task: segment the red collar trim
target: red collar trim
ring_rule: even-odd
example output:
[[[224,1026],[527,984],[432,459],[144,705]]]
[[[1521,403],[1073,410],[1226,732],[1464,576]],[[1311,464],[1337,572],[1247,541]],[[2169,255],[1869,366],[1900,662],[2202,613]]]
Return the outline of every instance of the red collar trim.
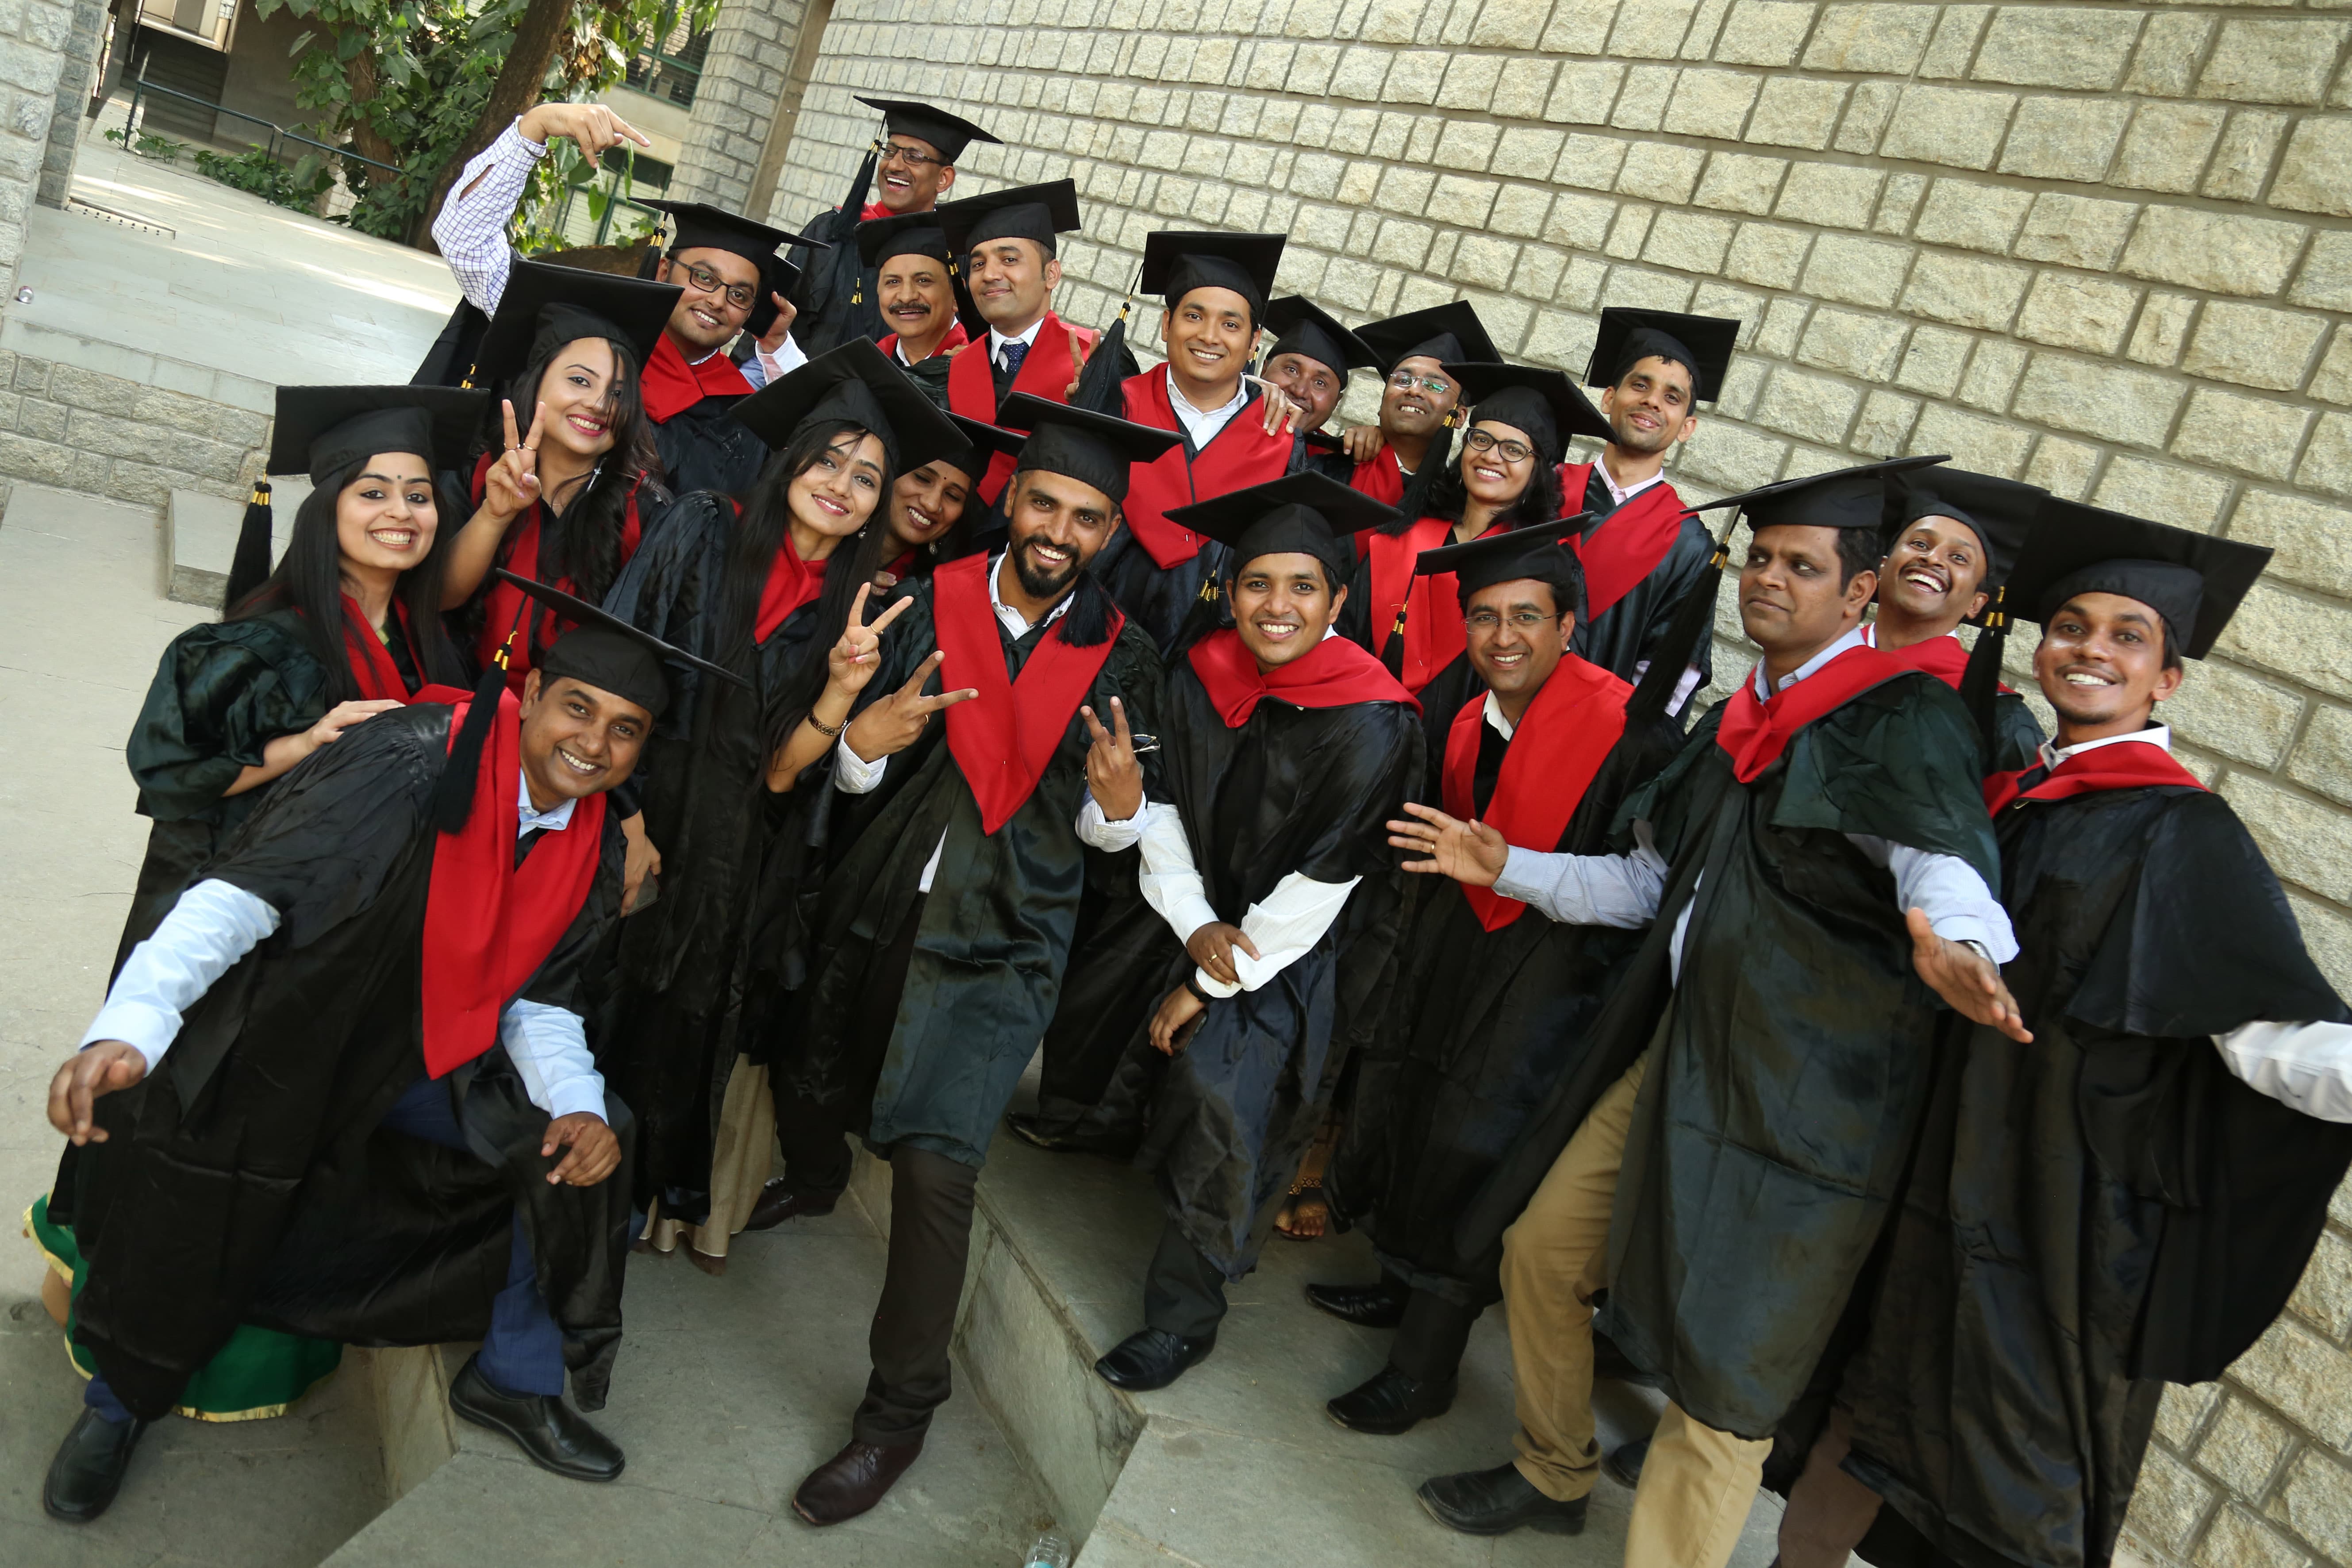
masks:
[[[710,396],[748,396],[754,390],[733,362],[723,352],[714,353],[697,363],[689,363],[666,330],[642,368],[641,395],[649,419],[663,424]]]
[[[1885,680],[1906,672],[1906,668],[1882,650],[1858,644],[1835,657],[1815,673],[1760,701],[1755,697],[1753,678],[1744,680],[1725,705],[1717,742],[1732,759],[1735,777],[1742,784],[1750,783],[1779,759],[1789,742],[1802,729]]]
[[[1391,701],[1419,707],[1417,700],[1371,656],[1352,641],[1338,637],[1326,637],[1310,652],[1263,674],[1233,627],[1217,630],[1192,645],[1186,658],[1222,720],[1230,730],[1247,724],[1261,700],[1270,697],[1300,708],[1321,709],[1364,702]]]
[[[2025,789],[2018,787],[2026,775],[2043,773],[2040,766],[1990,775],[1983,784],[1989,813],[1997,816],[2009,807],[2027,800],[2056,801],[2099,791],[2155,786],[2186,787],[2202,790],[2206,787],[2162,746],[2144,742],[2123,742],[2073,754]]]

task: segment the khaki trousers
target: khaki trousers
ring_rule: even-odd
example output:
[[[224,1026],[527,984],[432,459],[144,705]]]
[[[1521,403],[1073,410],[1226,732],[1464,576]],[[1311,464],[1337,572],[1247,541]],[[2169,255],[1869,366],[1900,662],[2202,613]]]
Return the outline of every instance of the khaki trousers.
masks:
[[[1622,1159],[1647,1057],[1601,1096],[1504,1239],[1502,1277],[1512,1349],[1518,1431],[1516,1467],[1531,1486],[1555,1500],[1572,1500],[1592,1490],[1600,1458],[1591,1408],[1593,1298],[1606,1284],[1607,1239]],[[1706,1428],[1669,1403],[1643,1466],[1626,1544],[1626,1568],[1720,1568],[1728,1561],[1760,1481],[1769,1442],[1749,1442]]]

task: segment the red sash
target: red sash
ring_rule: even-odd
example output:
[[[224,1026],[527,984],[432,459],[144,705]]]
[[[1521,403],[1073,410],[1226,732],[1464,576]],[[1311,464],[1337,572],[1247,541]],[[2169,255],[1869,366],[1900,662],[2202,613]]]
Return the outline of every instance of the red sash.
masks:
[[[1777,761],[1789,742],[1806,726],[1887,679],[1906,672],[1906,668],[1881,650],[1858,645],[1837,656],[1814,674],[1775,693],[1768,701],[1755,697],[1752,678],[1742,682],[1724,706],[1717,742],[1733,760],[1736,779],[1748,784]]]
[[[788,525],[774,555],[761,595],[754,626],[754,643],[764,643],[796,610],[818,597],[823,589],[824,574],[831,556],[810,563],[798,557]]]
[[[539,969],[583,905],[598,868],[605,800],[602,793],[578,800],[566,829],[542,835],[519,869],[515,865],[520,773],[519,713],[514,696],[503,692],[478,763],[473,807],[463,830],[439,836],[435,849],[422,941],[423,1042],[428,1075],[436,1079],[484,1054],[495,1043],[499,1012]],[[450,736],[455,737],[471,703],[462,700],[453,708]]]
[[[945,656],[940,674],[945,689],[976,688],[980,696],[947,709],[948,744],[979,805],[984,833],[993,834],[1020,809],[1034,792],[1076,713],[1108,658],[1125,617],[1113,607],[1108,636],[1095,647],[1074,647],[1064,639],[1066,616],[1056,621],[1026,659],[1016,681],[1010,679],[986,580],[989,557],[978,552],[941,565],[932,574],[934,623],[938,647]]]
[[[1574,812],[1624,727],[1624,706],[1633,689],[1607,671],[1571,655],[1565,657],[1533,700],[1511,739],[1484,821],[1516,847],[1553,854]],[[1448,814],[1465,822],[1477,816],[1473,783],[1486,720],[1484,691],[1458,711],[1450,728],[1443,765],[1443,805]],[[1484,928],[1492,932],[1515,921],[1527,906],[1485,888],[1457,884]]]
[[[1663,562],[1679,536],[1684,506],[1670,483],[1661,480],[1631,498],[1591,531],[1570,542],[1585,574],[1588,619],[1597,619],[1647,577]],[[1561,467],[1559,476],[1568,506],[1580,511],[1591,464]]]
[[[1025,393],[1055,402],[1066,402],[1066,393],[1072,380],[1070,339],[1075,336],[1083,344],[1092,344],[1096,336],[1090,330],[1068,327],[1050,309],[1006,394]],[[950,411],[984,423],[998,424],[998,405],[989,353],[991,336],[985,332],[950,357],[948,384]],[[1009,480],[1016,460],[1013,454],[1000,451],[992,454],[989,468],[977,490],[983,506],[994,504]]]
[[[1363,702],[1391,701],[1420,707],[1415,698],[1359,646],[1343,637],[1327,637],[1306,655],[1263,673],[1234,628],[1226,627],[1212,633],[1191,647],[1187,660],[1223,721],[1231,730],[1246,724],[1262,699],[1269,696],[1299,708],[1320,709]]]
[[[362,700],[389,700],[407,704],[414,699],[384,644],[366,620],[357,602],[348,593],[341,595],[344,606],[346,654]],[[405,608],[396,598],[392,605],[395,623],[404,637],[409,636]]]
[[[1131,470],[1129,493],[1122,509],[1127,526],[1159,567],[1166,570],[1195,558],[1207,537],[1168,521],[1165,511],[1281,478],[1288,466],[1295,438],[1286,435],[1269,435],[1262,429],[1262,409],[1253,402],[1234,415],[1196,458],[1188,460],[1182,446],[1173,447],[1150,464],[1136,464]],[[1124,416],[1133,422],[1170,432],[1182,429],[1169,400],[1167,372],[1157,367],[1123,382]]]
[[[1987,777],[1983,785],[1989,812],[1995,816],[2008,807],[2026,800],[2054,801],[2104,790],[2154,786],[2175,786],[2202,789],[2206,787],[2163,747],[2146,742],[2126,742],[2069,756],[2032,787],[2021,791],[2017,787],[2023,773],[2032,769],[1999,773]]]
[[[959,321],[952,323],[944,338],[926,359],[951,353],[966,345],[970,340],[965,325]],[[879,341],[878,346],[883,353],[896,362],[899,342],[899,334],[892,333]],[[919,363],[924,361],[910,362]]]
[[[883,204],[877,200],[868,202],[861,208],[860,218],[861,222],[877,220],[902,215],[894,214]]]
[[[754,390],[725,352],[714,352],[698,363],[689,363],[665,330],[643,367],[641,394],[646,414],[655,423],[665,423],[709,396],[747,396]]]
[[[478,637],[476,655],[478,665],[486,669],[514,633],[506,670],[506,686],[519,697],[530,667],[531,636],[519,634],[526,606],[551,625],[551,635],[540,640],[549,642],[572,628],[573,623],[530,602],[526,595],[503,580],[492,578],[485,593],[483,624]],[[539,555],[543,502],[534,502],[503,541],[503,566],[520,576],[539,582]],[[637,500],[639,479],[625,498],[618,565],[626,565],[641,542],[642,527]],[[478,460],[470,486],[472,500],[478,506],[484,498],[488,473],[498,455],[485,452]],[[551,585],[579,597],[575,581],[567,574],[555,580]]]
[[[1350,487],[1386,505],[1395,507],[1402,500],[1405,479],[1393,449],[1384,446],[1370,461],[1356,465],[1349,479]]]
[[[1452,521],[1424,517],[1396,536],[1373,532],[1370,537],[1372,652],[1383,655],[1400,607],[1405,607],[1406,620],[1400,676],[1407,689],[1417,693],[1465,650],[1466,640],[1456,596],[1456,575],[1449,572],[1417,577],[1412,571],[1421,552],[1453,543]],[[1487,529],[1482,538],[1505,530],[1497,524]]]

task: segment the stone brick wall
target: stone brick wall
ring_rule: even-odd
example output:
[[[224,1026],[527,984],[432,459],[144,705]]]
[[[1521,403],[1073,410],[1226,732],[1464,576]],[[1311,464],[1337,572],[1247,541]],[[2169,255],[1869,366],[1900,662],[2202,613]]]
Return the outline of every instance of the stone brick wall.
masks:
[[[0,279],[13,289],[14,273],[23,247],[25,211],[40,189],[45,165],[51,156],[50,134],[68,58],[77,37],[78,8],[73,0],[7,0],[0,5]],[[96,34],[90,33],[81,66],[84,88]],[[64,168],[70,169],[70,144],[68,141]],[[95,0],[81,0],[80,9],[88,10]]]
[[[154,506],[160,513],[172,489],[192,490],[242,500],[262,468],[270,420],[265,414],[135,380],[18,353],[0,351],[0,478]],[[176,466],[160,466],[154,459],[168,453]]]
[[[1744,353],[1673,472],[1685,492],[1708,495],[1888,454],[1933,451],[2100,504],[2277,547],[2272,573],[2170,710],[2187,762],[2237,805],[2284,879],[2310,943],[2339,987],[2352,992],[2352,122],[2347,0],[2149,6],[1696,0],[838,0],[787,157],[773,215],[796,225],[835,195],[873,130],[852,90],[933,97],[991,127],[1011,145],[967,154],[966,190],[1073,174],[1085,199],[1087,238],[1066,246],[1065,313],[1107,322],[1153,227],[1188,225],[1290,234],[1280,281],[1352,321],[1467,295],[1514,356],[1580,372],[1603,303],[1687,309],[1740,317]],[[2352,1564],[2352,1202],[2343,1202],[2290,1314],[2224,1382],[2170,1400],[2132,1522],[2135,1549],[2166,1565]],[[1728,620],[1718,667],[1746,668]],[[1374,394],[1360,376],[1348,405],[1360,418]],[[1156,342],[1155,313],[1139,307],[1138,338]]]
[[[681,154],[668,195],[674,199],[704,201],[735,211],[742,210],[755,184],[769,128],[777,114],[804,10],[803,0],[769,0],[761,5],[728,5],[722,11],[707,54]]]
[[[104,0],[76,0],[70,14],[70,29],[61,49],[62,56],[50,121],[46,135],[37,198],[45,205],[62,207],[66,200],[74,164],[75,150],[82,130],[83,110],[92,90],[107,16]]]

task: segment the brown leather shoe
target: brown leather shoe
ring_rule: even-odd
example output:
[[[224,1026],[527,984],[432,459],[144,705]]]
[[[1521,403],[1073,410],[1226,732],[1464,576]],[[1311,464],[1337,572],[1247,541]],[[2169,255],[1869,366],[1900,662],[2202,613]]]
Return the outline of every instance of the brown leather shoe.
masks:
[[[793,1187],[785,1177],[776,1177],[767,1181],[742,1229],[749,1232],[766,1231],[792,1218],[805,1216],[814,1217],[833,1213],[841,1193]]]
[[[922,1451],[922,1439],[884,1447],[854,1440],[803,1480],[791,1500],[793,1512],[810,1525],[824,1526],[843,1522],[864,1513],[877,1504]]]

